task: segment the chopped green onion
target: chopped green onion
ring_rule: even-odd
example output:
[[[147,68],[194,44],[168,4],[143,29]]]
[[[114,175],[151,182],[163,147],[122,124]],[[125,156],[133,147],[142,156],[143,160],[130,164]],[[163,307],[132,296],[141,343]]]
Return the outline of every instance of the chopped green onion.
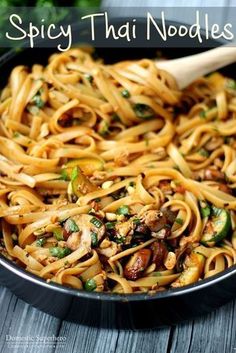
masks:
[[[110,230],[108,229],[114,229],[115,227],[116,222],[115,221],[113,222],[107,222],[105,225],[106,229]]]
[[[91,243],[93,247],[95,247],[99,244],[98,243],[97,233],[93,232],[89,235],[91,235]]]
[[[116,213],[119,215],[129,215],[129,206],[125,205],[121,206],[118,208]]]
[[[87,80],[91,83],[93,82],[93,76],[90,74],[87,73],[84,75]]]
[[[37,94],[32,98],[32,101],[39,109],[44,107],[44,103],[45,104],[41,97],[41,95]]]
[[[13,135],[13,138],[17,138],[21,136],[21,134],[19,132],[15,131]]]
[[[53,234],[55,238],[59,241],[64,240],[63,231],[61,228],[57,228],[53,230]]]
[[[90,224],[91,223],[97,228],[101,228],[103,224],[103,222],[98,219],[99,218],[94,217],[90,220]]]
[[[209,205],[204,206],[206,207],[202,207],[201,206],[200,211],[202,218],[206,218],[206,217],[210,216],[211,212],[211,209]]]
[[[63,168],[61,171],[61,175],[60,180],[68,181],[69,179],[66,168]]]
[[[134,110],[137,116],[138,117],[142,119],[148,119],[153,118],[154,114],[154,112],[152,108],[145,104],[139,103],[134,105]]]
[[[85,283],[84,287],[86,291],[90,291],[88,292],[94,291],[97,287],[96,283],[94,279],[88,279]]]
[[[71,250],[69,248],[65,247],[66,248],[58,247],[51,247],[49,250],[51,255],[60,259],[63,258],[71,253]]]
[[[78,175],[78,166],[76,166],[72,169],[71,176],[71,181],[73,181],[77,179]]]
[[[206,110],[205,112],[204,110],[200,112],[199,115],[201,118],[206,118]]]
[[[36,246],[41,247],[46,243],[46,238],[42,237],[43,238],[39,238],[36,242]]]
[[[102,120],[99,124],[98,129],[98,133],[102,136],[106,136],[109,132],[109,125],[107,121],[106,120]]]
[[[66,223],[68,227],[70,232],[73,233],[75,232],[79,232],[80,230],[78,226],[74,220],[70,218],[71,219],[68,219]]]
[[[209,157],[209,152],[206,150],[202,148],[197,152],[202,156],[205,157]]]
[[[111,118],[112,122],[120,122],[121,120],[119,116],[115,113],[114,113]]]
[[[183,219],[179,218],[176,218],[175,221],[177,224],[183,225]]]
[[[228,79],[226,82],[226,87],[232,89],[234,89],[235,91],[236,87],[236,81],[232,79]]]
[[[113,240],[118,244],[124,244],[125,242],[125,237],[114,237]]]
[[[124,89],[124,91],[123,89],[121,93],[124,98],[130,98],[130,94],[128,90],[126,89]]]
[[[141,222],[139,218],[135,218],[134,217],[133,222],[135,225],[140,225],[141,223]]]

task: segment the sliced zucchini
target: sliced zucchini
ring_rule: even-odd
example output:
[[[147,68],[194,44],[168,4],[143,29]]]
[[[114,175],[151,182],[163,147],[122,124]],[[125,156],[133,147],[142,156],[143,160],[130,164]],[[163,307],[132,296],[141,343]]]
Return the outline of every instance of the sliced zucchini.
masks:
[[[202,244],[209,247],[213,246],[218,242],[219,242],[224,239],[227,235],[231,228],[231,220],[229,212],[227,210],[214,207],[212,207],[212,210],[211,215],[204,229],[201,241]]]
[[[203,271],[203,270],[205,263],[205,257],[203,254],[192,251],[190,255],[188,256],[187,257],[184,263],[185,268],[176,281],[174,281],[171,285],[171,287],[180,287],[194,283],[198,281]]]
[[[74,159],[68,162],[62,170],[63,175],[66,175],[69,180],[71,175],[73,167],[79,167],[84,174],[84,175],[89,176],[93,175],[94,172],[98,170],[99,171],[103,170],[104,169],[104,165],[103,161],[97,158],[90,158],[85,157],[83,158]]]
[[[78,166],[77,166],[73,168],[71,174],[71,185],[73,193],[78,197],[79,197],[93,191],[97,190],[97,189],[96,185],[92,184],[88,178],[84,175]]]

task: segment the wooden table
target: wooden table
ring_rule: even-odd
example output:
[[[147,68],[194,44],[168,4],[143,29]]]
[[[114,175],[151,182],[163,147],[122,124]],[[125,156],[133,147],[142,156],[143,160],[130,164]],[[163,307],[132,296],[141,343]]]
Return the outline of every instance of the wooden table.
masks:
[[[211,314],[175,327],[171,327],[150,331],[142,331],[138,332],[85,327],[80,325],[63,321],[43,313],[31,307],[18,299],[6,289],[0,286],[0,353],[14,352],[41,353],[61,352],[70,353],[165,353],[225,353],[236,353],[236,322],[233,317],[236,313],[235,302],[230,303]],[[138,6],[144,5],[153,6],[164,2],[152,0],[118,0],[104,0],[103,5],[123,6],[136,4]],[[192,6],[201,4],[210,5],[236,5],[234,0],[225,0],[211,1],[191,0]],[[164,5],[174,6],[187,4],[188,0],[166,0]],[[224,17],[230,15],[230,9],[220,12]],[[24,343],[16,342],[12,339],[22,339]],[[180,13],[174,15],[178,20]],[[45,336],[45,342],[40,342]],[[58,342],[55,343],[55,336]]]
[[[77,353],[184,353],[235,353],[236,349],[236,322],[233,317],[236,313],[235,302],[230,303],[211,314],[175,327],[170,327],[149,331],[135,331],[112,330],[97,328],[92,328],[60,320],[43,313],[19,300],[6,289],[0,286],[0,353],[17,352],[26,353],[50,353],[54,352]],[[53,343],[41,343],[37,341],[38,337],[50,339],[53,335],[60,338],[61,342],[54,345]],[[23,340],[29,338],[33,340],[23,345],[15,343],[9,339],[20,336]]]

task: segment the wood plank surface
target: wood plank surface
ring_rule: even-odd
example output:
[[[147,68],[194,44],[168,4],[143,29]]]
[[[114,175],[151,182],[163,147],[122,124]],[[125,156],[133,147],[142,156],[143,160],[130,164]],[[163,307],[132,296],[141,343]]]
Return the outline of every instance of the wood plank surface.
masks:
[[[230,303],[210,314],[189,322],[178,325],[178,326],[146,331],[138,331],[112,330],[107,329],[86,327],[82,325],[59,320],[41,312],[18,299],[5,288],[0,287],[0,353],[15,353],[19,352],[26,353],[102,353],[231,353],[235,353],[236,349],[236,323],[234,319],[236,312],[235,302]],[[34,340],[27,343],[19,344],[9,341],[9,337],[28,337]],[[41,340],[53,337],[53,335],[64,340],[60,342],[41,342],[37,340],[37,336]]]
[[[54,335],[57,336],[60,329],[60,320],[52,317],[51,316],[41,312],[18,299],[5,288],[0,287],[0,353],[10,352],[15,353],[20,351],[22,353],[36,353],[45,352],[49,353],[53,352],[55,347],[51,344],[41,343],[38,338],[46,337]],[[18,344],[11,339],[22,336],[23,342]],[[34,341],[29,341],[30,338]]]

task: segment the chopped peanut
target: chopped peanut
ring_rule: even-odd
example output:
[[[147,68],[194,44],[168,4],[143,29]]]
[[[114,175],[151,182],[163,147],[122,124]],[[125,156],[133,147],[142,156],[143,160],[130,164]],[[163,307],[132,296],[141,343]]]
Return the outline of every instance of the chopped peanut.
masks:
[[[175,267],[176,263],[176,256],[174,252],[168,252],[167,256],[164,262],[165,267],[169,270],[173,269]]]
[[[102,189],[108,189],[113,185],[113,181],[107,181],[102,184]]]
[[[106,219],[109,221],[115,221],[117,219],[117,215],[114,213],[106,213]]]

